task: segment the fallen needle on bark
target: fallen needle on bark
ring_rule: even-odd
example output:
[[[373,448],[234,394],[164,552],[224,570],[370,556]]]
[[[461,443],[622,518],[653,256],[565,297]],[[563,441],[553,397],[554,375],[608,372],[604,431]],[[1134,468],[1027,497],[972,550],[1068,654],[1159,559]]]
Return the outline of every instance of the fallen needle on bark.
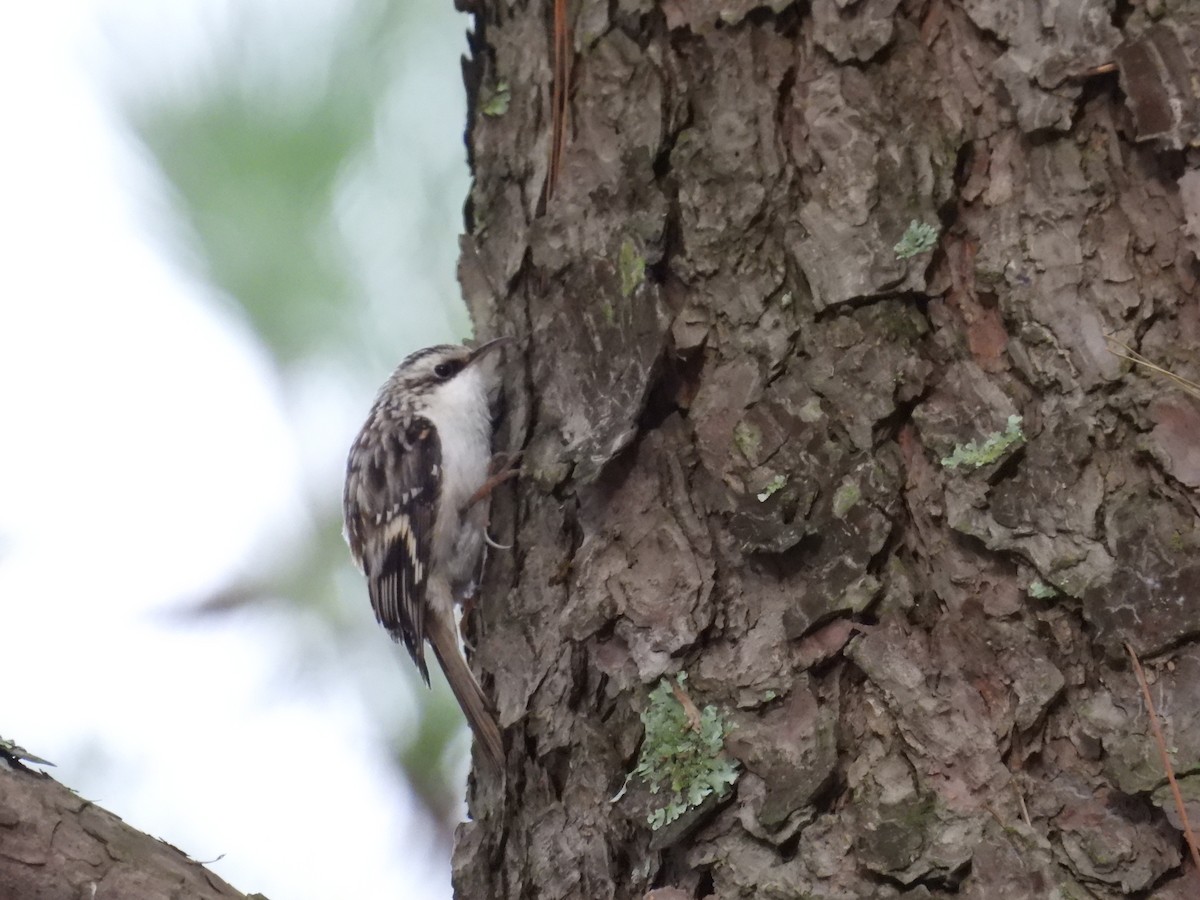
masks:
[[[1189,823],[1185,804],[1175,777],[1158,716],[1152,700],[1150,689],[1138,657],[1130,644],[1126,642],[1125,647],[1132,660],[1132,665],[1143,695],[1155,741],[1160,753],[1169,785],[1176,805],[1185,839],[1188,845],[1196,871],[1200,873],[1200,848]]]

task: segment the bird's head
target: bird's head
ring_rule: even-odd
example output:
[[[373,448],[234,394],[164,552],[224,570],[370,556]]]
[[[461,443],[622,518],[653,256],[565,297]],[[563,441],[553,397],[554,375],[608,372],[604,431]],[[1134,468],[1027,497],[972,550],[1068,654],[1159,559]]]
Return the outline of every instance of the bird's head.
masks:
[[[405,395],[423,400],[422,404],[452,402],[461,402],[480,397],[490,399],[498,385],[495,368],[492,364],[496,350],[511,342],[512,338],[500,337],[473,348],[462,345],[437,345],[416,351],[403,360],[392,374],[385,392],[401,392]]]

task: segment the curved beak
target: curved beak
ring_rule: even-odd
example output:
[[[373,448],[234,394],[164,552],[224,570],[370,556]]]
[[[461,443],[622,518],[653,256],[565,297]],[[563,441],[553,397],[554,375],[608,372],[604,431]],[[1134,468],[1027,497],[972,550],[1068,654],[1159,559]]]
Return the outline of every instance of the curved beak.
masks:
[[[488,341],[473,349],[470,353],[468,359],[468,365],[473,364],[498,348],[514,342],[514,338],[507,336],[503,336]]]

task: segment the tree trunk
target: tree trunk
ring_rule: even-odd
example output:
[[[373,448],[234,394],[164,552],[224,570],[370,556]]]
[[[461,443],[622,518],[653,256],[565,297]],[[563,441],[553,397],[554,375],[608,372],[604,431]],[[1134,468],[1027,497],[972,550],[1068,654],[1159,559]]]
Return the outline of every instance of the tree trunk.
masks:
[[[459,274],[481,336],[511,333],[523,342],[508,366],[501,449],[525,448],[521,483],[493,506],[493,532],[515,548],[492,557],[475,627],[475,657],[507,731],[506,777],[479,771],[454,859],[460,898],[921,897],[1195,897],[1197,888],[1124,644],[1147,660],[1177,772],[1200,772],[1200,408],[1194,399],[1110,352],[1109,334],[1177,374],[1200,381],[1196,287],[1200,181],[1197,171],[1196,24],[1182,19],[1187,0],[960,0],[782,0],[572,0],[567,145],[551,191],[553,0],[482,3],[466,68],[474,176]],[[643,732],[675,714],[679,734],[729,731],[711,764],[739,773],[728,791],[717,775],[688,798],[692,770]],[[683,802],[633,776],[640,752],[681,774]]]

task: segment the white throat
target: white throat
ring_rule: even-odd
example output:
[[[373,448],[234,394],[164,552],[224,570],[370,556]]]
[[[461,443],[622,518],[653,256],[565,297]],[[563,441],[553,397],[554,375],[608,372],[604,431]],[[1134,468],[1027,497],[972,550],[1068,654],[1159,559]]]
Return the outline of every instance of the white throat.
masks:
[[[488,405],[488,386],[483,372],[477,366],[469,366],[449,381],[433,388],[425,397],[421,413],[433,423],[439,435],[444,463],[448,448],[454,449],[469,447],[475,452],[487,456],[490,442],[490,417]]]

